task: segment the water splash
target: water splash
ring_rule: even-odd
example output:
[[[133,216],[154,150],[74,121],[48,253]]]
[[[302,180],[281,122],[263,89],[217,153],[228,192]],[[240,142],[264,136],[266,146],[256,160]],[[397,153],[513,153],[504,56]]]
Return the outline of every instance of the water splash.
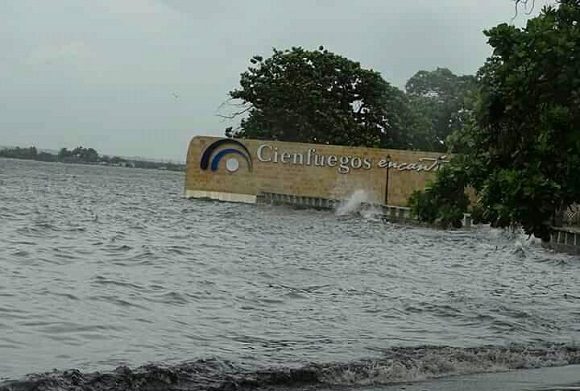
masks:
[[[338,205],[335,212],[337,216],[357,215],[366,220],[379,220],[383,214],[381,209],[377,205],[373,204],[367,192],[363,190],[357,190],[346,200],[345,200]]]
[[[367,192],[363,190],[356,190],[348,199],[341,202],[338,206],[336,210],[336,216],[343,216],[360,213],[364,206],[364,205],[369,203],[369,196]]]
[[[367,204],[360,210],[359,214],[366,220],[380,220],[383,216],[383,212],[381,208],[374,204]]]
[[[576,347],[561,345],[534,348],[521,346],[501,347],[491,346],[476,348],[438,347],[429,346],[409,348],[387,348],[381,358],[339,363],[313,363],[302,366],[282,366],[258,369],[244,369],[231,363],[217,360],[201,360],[170,366],[151,364],[133,370],[127,367],[120,367],[111,373],[83,373],[77,370],[31,375],[22,380],[0,383],[0,391],[29,391],[41,389],[47,391],[95,391],[107,389],[125,390],[152,389],[163,391],[178,390],[210,390],[215,391],[265,389],[278,389],[282,390],[329,387],[356,387],[409,383],[450,376],[483,373],[494,373],[512,370],[562,366],[580,364],[580,351]]]

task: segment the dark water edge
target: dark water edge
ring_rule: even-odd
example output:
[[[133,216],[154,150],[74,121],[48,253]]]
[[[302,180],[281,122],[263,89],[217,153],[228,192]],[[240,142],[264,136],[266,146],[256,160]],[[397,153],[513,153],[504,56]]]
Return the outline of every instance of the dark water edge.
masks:
[[[151,364],[136,368],[120,367],[110,373],[100,372],[84,373],[77,370],[30,375],[23,380],[0,382],[0,391],[123,390],[152,390],[163,391],[186,390],[210,390],[215,391],[271,389],[282,390],[322,390],[345,389],[382,390],[520,390],[529,389],[546,390],[573,389],[573,384],[580,384],[580,348],[561,345],[533,349],[525,346],[464,348],[442,347],[393,348],[385,351],[382,358],[340,363],[309,364],[300,366],[281,366],[250,370],[239,367],[230,362],[217,360],[201,360],[170,366]],[[560,387],[563,381],[569,385]]]

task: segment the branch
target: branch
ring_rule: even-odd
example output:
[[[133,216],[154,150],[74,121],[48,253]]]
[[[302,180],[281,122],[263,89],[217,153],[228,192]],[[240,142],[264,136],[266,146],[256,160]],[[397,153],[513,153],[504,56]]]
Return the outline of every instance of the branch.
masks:
[[[255,107],[251,104],[242,110],[237,111],[232,114],[228,115],[219,114],[219,110],[220,111],[227,105],[229,105],[235,107],[244,107],[247,103],[248,102],[232,103],[232,102],[237,99],[233,98],[229,98],[220,104],[216,110],[216,115],[221,118],[224,119],[228,119],[230,120],[243,114],[244,114],[253,108]]]
[[[243,110],[236,112],[230,115],[223,115],[218,113],[217,116],[224,119],[233,119],[247,112],[253,108],[253,105],[250,105]]]
[[[229,104],[233,99],[234,98],[230,98],[226,100],[219,105],[216,111],[218,111],[227,104]]]

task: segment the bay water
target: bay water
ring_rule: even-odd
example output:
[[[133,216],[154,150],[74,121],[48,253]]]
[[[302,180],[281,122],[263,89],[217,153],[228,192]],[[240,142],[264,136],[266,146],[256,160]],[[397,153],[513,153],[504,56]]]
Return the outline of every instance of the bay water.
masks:
[[[68,385],[73,372],[87,380],[101,373],[144,375],[164,370],[200,389],[218,389],[225,384],[278,388],[395,387],[402,382],[431,381],[431,387],[455,387],[447,380],[488,372],[480,384],[491,384],[504,372],[515,373],[536,368],[550,373],[547,368],[580,363],[580,258],[548,251],[522,234],[482,227],[451,232],[385,223],[373,214],[350,206],[337,212],[183,199],[183,173],[124,168],[48,163],[0,159],[0,384],[16,384],[28,374],[54,372],[44,375]],[[536,382],[527,386],[551,386],[563,378],[555,373],[547,384]],[[566,376],[566,384],[580,383],[580,368],[577,377]]]

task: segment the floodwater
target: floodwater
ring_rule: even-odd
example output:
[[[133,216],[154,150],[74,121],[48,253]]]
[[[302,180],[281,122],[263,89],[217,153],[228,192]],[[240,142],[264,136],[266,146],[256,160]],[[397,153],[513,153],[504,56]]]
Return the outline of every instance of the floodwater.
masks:
[[[509,389],[551,389],[558,384],[580,384],[580,367],[549,368],[580,362],[580,258],[547,251],[519,234],[484,228],[449,232],[388,224],[374,218],[372,210],[359,213],[354,206],[340,213],[182,199],[184,174],[160,171],[44,163],[0,159],[0,384],[26,389],[36,381],[51,381],[44,388],[104,387],[111,382],[121,389],[137,381],[154,384],[156,389],[220,389],[268,387],[274,389],[357,387],[375,390],[401,389],[399,383],[422,381],[406,389]],[[59,371],[20,382],[26,374],[53,371]],[[490,388],[499,382],[505,388]],[[111,373],[104,377],[95,372]]]

